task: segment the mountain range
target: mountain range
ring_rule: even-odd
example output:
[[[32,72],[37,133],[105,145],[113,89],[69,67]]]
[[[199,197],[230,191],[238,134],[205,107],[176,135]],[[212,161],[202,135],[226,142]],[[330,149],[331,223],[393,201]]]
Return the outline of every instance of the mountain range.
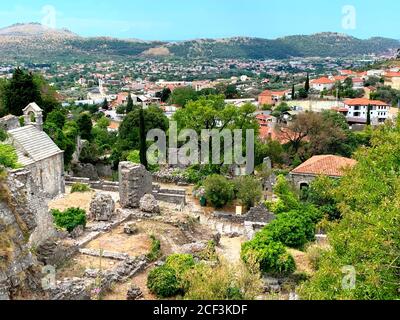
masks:
[[[42,63],[66,60],[89,60],[146,57],[207,58],[283,59],[293,57],[339,57],[359,55],[384,53],[400,47],[400,40],[377,37],[364,40],[343,34],[327,32],[310,35],[298,35],[285,37],[272,40],[259,38],[243,37],[237,37],[221,39],[200,39],[178,42],[156,41],[144,41],[136,39],[119,39],[107,37],[82,37],[66,29],[52,29],[37,23],[17,24],[0,29],[0,59],[4,61],[10,61]]]

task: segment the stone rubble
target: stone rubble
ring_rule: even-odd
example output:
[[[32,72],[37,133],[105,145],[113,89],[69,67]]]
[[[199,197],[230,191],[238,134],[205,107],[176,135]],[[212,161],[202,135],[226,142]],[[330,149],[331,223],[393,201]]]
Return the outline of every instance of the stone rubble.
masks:
[[[140,199],[146,194],[151,194],[153,186],[152,185],[152,178],[151,174],[147,171],[143,165],[139,165],[128,162],[121,162],[119,165],[119,183],[120,203],[122,208],[130,208],[132,209],[139,208],[140,204]]]
[[[110,221],[113,215],[114,215],[115,207],[115,202],[112,197],[111,195],[103,193],[96,193],[92,199],[91,203],[90,204],[90,218],[96,221]]]
[[[160,208],[157,201],[154,196],[150,194],[145,194],[140,200],[140,210],[147,213],[159,214],[160,212]]]
[[[138,300],[143,297],[143,293],[140,288],[134,285],[132,285],[129,289],[127,293],[127,300]]]

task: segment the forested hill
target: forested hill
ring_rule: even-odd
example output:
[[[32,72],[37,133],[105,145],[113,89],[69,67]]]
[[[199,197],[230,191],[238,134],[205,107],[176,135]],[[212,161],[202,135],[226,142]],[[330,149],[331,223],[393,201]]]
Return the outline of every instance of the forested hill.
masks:
[[[271,40],[258,38],[240,37],[221,39],[202,39],[178,42],[144,41],[133,39],[125,40],[105,37],[91,38],[85,38],[66,30],[51,29],[35,23],[29,24],[17,24],[0,30],[0,58],[4,61],[16,60],[34,62],[46,62],[75,59],[100,60],[98,59],[150,56],[156,57],[161,56],[173,56],[183,58],[232,58],[263,59],[282,59],[292,57],[324,56],[336,57],[376,53],[383,53],[400,47],[400,42],[396,40],[383,38],[374,38],[363,40],[337,33],[323,33],[307,36],[302,35],[292,36]]]

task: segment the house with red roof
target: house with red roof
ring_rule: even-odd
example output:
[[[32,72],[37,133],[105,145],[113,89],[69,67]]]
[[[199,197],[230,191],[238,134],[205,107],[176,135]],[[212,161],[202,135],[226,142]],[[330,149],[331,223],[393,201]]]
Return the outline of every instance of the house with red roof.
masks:
[[[319,155],[311,158],[290,172],[288,178],[291,183],[299,189],[307,188],[312,181],[319,176],[326,176],[331,178],[338,179],[342,177],[346,172],[357,164],[356,160],[351,159],[334,155]]]
[[[400,90],[400,72],[386,72],[384,76],[384,85],[392,87],[393,89]]]
[[[390,104],[379,100],[372,100],[364,98],[358,98],[356,99],[349,99],[344,101],[345,107],[347,110],[346,116],[347,120],[350,124],[367,124],[368,111],[369,109],[370,115],[371,123],[376,125],[385,122],[389,117]]]
[[[327,90],[332,90],[335,84],[335,81],[326,77],[322,77],[322,78],[312,80],[310,83],[311,87],[311,89],[321,92]]]
[[[282,101],[283,97],[287,97],[290,98],[291,96],[291,90],[279,91],[264,90],[258,97],[258,102],[260,106],[265,105],[275,105]]]

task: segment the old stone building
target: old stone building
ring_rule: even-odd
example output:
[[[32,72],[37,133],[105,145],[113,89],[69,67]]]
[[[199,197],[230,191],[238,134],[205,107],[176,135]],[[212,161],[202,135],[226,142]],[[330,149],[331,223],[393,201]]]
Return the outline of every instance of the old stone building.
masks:
[[[333,178],[339,178],[343,176],[345,172],[346,168],[350,168],[354,166],[357,162],[355,160],[343,157],[332,155],[319,155],[311,158],[290,172],[288,179],[296,188],[300,189],[307,188],[314,179],[319,176],[327,176]]]
[[[30,103],[24,110],[25,126],[16,128],[7,131],[9,137],[7,142],[15,147],[18,157],[18,162],[21,166],[30,171],[33,179],[37,186],[51,198],[65,192],[64,169],[64,154],[45,132],[42,131],[43,122],[42,115],[42,110],[34,103]]]

